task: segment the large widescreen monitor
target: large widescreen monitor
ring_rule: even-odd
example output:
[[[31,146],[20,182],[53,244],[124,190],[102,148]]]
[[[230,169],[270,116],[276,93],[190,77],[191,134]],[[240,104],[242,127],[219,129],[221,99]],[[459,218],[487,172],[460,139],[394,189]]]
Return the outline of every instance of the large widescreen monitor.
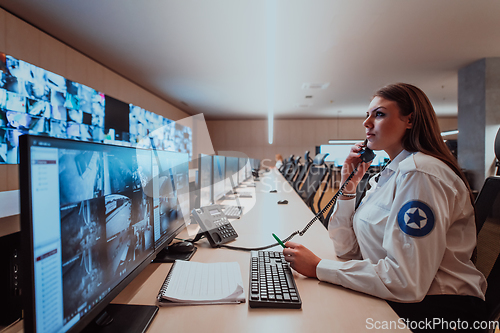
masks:
[[[225,157],[216,155],[217,156],[213,156],[213,168],[214,172],[213,177],[213,197],[215,202],[222,199],[229,190],[226,186],[225,171]]]
[[[247,160],[249,159],[241,157],[239,158],[238,159],[238,181],[240,185],[247,177],[246,176],[246,169],[245,171]]]
[[[85,141],[103,142],[128,146],[135,146],[187,153],[192,154],[192,131],[190,127],[185,126],[139,107],[116,99],[94,89],[0,52],[0,164],[18,164],[19,137],[24,134],[39,135]]]
[[[227,191],[226,193],[230,192],[235,188],[237,187],[238,183],[238,158],[236,157],[226,157],[226,187]]]
[[[249,179],[252,175],[252,169],[251,165],[252,161],[251,159],[247,159],[245,166],[245,179]]]
[[[200,207],[204,207],[213,204],[213,164],[211,155],[200,154],[199,158],[198,173],[199,181],[198,179],[199,193],[200,198],[199,203]]]
[[[149,150],[94,143],[34,136],[21,136],[20,151],[21,232],[23,264],[24,330],[28,332],[77,332],[91,325],[92,332],[98,329],[93,318],[109,318],[101,315],[104,309],[114,317],[112,325],[120,325],[125,320],[135,324],[125,326],[136,332],[138,322],[148,325],[157,310],[156,306],[108,305],[125,286],[147,266],[160,250],[167,245],[185,226],[184,216],[189,216],[188,183],[188,154]]]

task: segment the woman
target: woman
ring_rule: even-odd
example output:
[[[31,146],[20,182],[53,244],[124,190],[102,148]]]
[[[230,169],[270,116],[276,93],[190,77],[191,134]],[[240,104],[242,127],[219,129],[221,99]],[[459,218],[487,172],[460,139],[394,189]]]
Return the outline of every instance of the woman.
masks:
[[[275,157],[276,162],[275,167],[275,168],[279,170],[283,164],[283,158],[281,154],[276,154]]]
[[[387,167],[369,181],[371,187],[355,211],[355,188],[370,164],[360,163],[359,154],[363,144],[354,145],[344,164],[342,171],[342,184],[357,165],[358,171],[348,185],[337,203],[337,210],[330,220],[328,230],[338,256],[351,260],[344,262],[322,260],[300,244],[288,242],[283,252],[293,268],[302,274],[386,299],[400,317],[418,320],[437,318],[449,320],[480,320],[485,312],[484,295],[486,287],[485,277],[475,268],[470,259],[476,244],[476,233],[472,200],[466,180],[457,163],[443,142],[434,110],[426,95],[415,86],[400,83],[383,87],[373,97],[363,124],[366,130],[367,146],[374,150],[385,150],[391,159]]]

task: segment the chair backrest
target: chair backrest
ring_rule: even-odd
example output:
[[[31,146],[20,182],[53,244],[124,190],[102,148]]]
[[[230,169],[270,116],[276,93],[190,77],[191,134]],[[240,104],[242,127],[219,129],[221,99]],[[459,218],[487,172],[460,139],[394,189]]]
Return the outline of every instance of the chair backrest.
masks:
[[[301,188],[298,193],[307,205],[312,208],[313,204],[314,197],[316,193],[328,172],[328,168],[324,162],[325,159],[328,154],[319,154],[313,159],[313,163]]]
[[[477,268],[487,277],[488,287],[486,293],[486,300],[489,310],[488,320],[497,320],[500,316],[500,219],[500,177],[495,176],[487,178],[475,202],[476,226],[478,232],[477,249],[477,254],[475,262]]]
[[[286,166],[289,161],[289,159],[285,158],[282,162],[282,163],[279,169],[278,169],[280,173],[282,173],[283,174],[285,166]]]
[[[284,174],[285,179],[290,183],[291,183],[297,174],[298,171],[300,166],[301,166],[300,162],[301,156],[299,156],[295,158],[294,163],[292,168],[288,170],[288,173]]]
[[[497,170],[496,175],[499,176],[500,176],[500,129],[499,129],[496,136],[495,141],[494,149],[496,157],[496,164]]]
[[[293,168],[294,166],[294,161],[293,159],[289,159],[284,165],[284,167],[282,171],[282,174],[285,178],[287,174],[288,175]]]
[[[494,212],[493,211],[497,206],[500,210],[499,194],[500,190],[500,177],[496,176],[493,176],[486,179],[480,192],[476,199],[475,204],[475,208],[476,228],[478,235],[488,218],[490,218]],[[499,241],[500,244],[500,238]]]
[[[298,192],[301,187],[302,183],[304,180],[309,170],[312,165],[313,160],[310,158],[309,153],[311,152],[307,151],[305,153],[305,157],[304,164],[299,172],[293,183],[293,188]]]
[[[332,182],[332,178],[334,173],[334,164],[328,165],[328,169],[325,182],[324,183],[322,191],[317,203],[317,213],[313,208],[312,210],[315,215],[323,209],[322,207],[326,206],[328,204],[323,204],[323,199],[327,191],[331,186]],[[319,219],[323,224],[326,228],[328,228],[328,224],[329,218],[328,219],[326,218],[332,215],[328,213],[330,212],[331,208],[325,213],[327,214],[320,214]]]

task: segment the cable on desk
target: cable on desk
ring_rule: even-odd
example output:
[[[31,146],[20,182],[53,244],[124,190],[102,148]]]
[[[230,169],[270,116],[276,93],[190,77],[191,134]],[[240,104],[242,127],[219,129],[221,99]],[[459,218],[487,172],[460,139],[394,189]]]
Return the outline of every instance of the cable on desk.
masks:
[[[338,196],[342,194],[342,192],[350,181],[357,171],[357,166],[349,176],[332,198],[325,206],[321,211],[317,213],[301,231],[298,230],[293,232],[290,236],[282,240],[284,244],[289,241],[298,234],[299,236],[303,236],[308,229],[319,219],[319,216],[325,213],[334,205],[338,198]],[[249,251],[256,251],[263,250],[279,245],[279,243],[274,243],[274,244],[266,246],[255,248],[248,248],[232,246],[224,245],[218,245],[221,247],[234,250]]]
[[[16,320],[8,326],[3,328],[3,329],[0,330],[0,333],[5,332],[14,326],[21,321],[22,318],[19,318]]]

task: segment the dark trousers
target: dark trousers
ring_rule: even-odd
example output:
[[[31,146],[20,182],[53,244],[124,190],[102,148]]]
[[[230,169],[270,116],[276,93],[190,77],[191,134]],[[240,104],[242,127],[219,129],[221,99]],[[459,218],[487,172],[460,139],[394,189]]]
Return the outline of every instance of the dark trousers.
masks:
[[[392,308],[406,323],[408,328],[415,332],[481,332],[481,329],[474,329],[474,322],[483,322],[484,326],[487,319],[487,307],[484,301],[476,297],[471,296],[451,295],[427,295],[421,302],[415,303],[401,303],[390,301],[386,301]]]

